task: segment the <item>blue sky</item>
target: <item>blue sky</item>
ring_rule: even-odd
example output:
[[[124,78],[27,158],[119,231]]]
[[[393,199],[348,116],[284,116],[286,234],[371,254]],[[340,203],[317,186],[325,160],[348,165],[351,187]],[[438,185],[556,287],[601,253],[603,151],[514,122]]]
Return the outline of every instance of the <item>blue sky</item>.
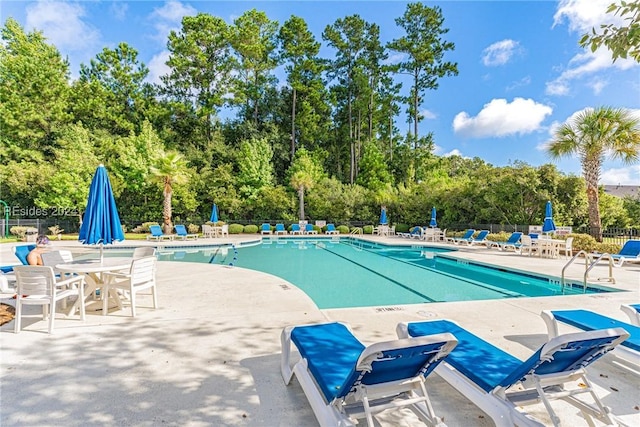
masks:
[[[575,157],[554,161],[546,155],[544,148],[555,128],[586,108],[605,106],[628,108],[640,116],[640,64],[625,59],[612,63],[610,54],[605,48],[593,53],[578,46],[581,35],[602,23],[617,22],[604,12],[612,0],[509,1],[450,1],[424,2],[441,7],[449,33],[445,37],[457,46],[445,59],[458,63],[459,75],[439,80],[440,88],[426,93],[422,111],[425,119],[420,126],[420,133],[434,132],[437,154],[479,157],[496,166],[505,166],[519,160],[535,166],[553,162],[564,173],[580,174],[580,163]],[[404,13],[407,2],[397,1],[101,1],[5,1],[0,3],[2,22],[12,16],[28,30],[38,29],[70,60],[74,78],[81,63],[87,64],[105,47],[113,48],[120,42],[126,42],[139,51],[140,59],[151,69],[150,80],[157,81],[166,71],[166,40],[170,30],[179,30],[182,17],[203,12],[218,16],[230,23],[248,9],[257,8],[281,24],[293,14],[304,18],[319,42],[324,28],[338,19],[353,14],[380,25],[383,44],[403,34],[393,21]],[[640,165],[626,166],[616,162],[606,161],[600,183],[640,185]],[[408,126],[402,117],[397,124],[404,133]],[[319,54],[330,58],[332,51],[325,46]],[[389,61],[398,61],[402,59],[392,54]],[[279,70],[276,75],[284,80]]]

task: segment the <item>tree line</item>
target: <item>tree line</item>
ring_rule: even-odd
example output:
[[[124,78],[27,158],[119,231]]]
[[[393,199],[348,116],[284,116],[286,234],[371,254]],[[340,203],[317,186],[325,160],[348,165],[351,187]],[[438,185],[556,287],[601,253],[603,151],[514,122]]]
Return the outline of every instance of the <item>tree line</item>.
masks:
[[[440,157],[433,154],[434,134],[419,135],[420,111],[429,90],[437,90],[439,79],[458,75],[457,64],[445,59],[456,45],[446,40],[447,29],[440,8],[412,2],[395,22],[404,35],[385,44],[380,38],[380,27],[355,15],[343,17],[326,26],[318,41],[302,17],[292,16],[281,25],[256,9],[248,10],[229,24],[219,17],[204,13],[183,17],[181,29],[168,34],[168,72],[157,85],[147,82],[149,71],[133,47],[124,42],[112,49],[106,47],[87,64],[81,64],[78,78],[71,80],[69,63],[40,31],[27,32],[11,17],[1,30],[0,59],[0,197],[11,206],[65,207],[83,211],[92,174],[100,162],[107,167],[121,216],[129,220],[200,223],[208,218],[213,202],[217,203],[222,220],[268,220],[327,219],[337,223],[352,221],[376,222],[382,204],[387,206],[391,221],[423,225],[436,205],[441,223],[542,224],[545,201],[552,200],[557,224],[580,226],[590,224],[585,179],[562,173],[552,164],[535,167],[519,161],[505,167],[496,167],[478,158]],[[618,199],[600,192],[601,225],[623,227],[640,224],[640,200]],[[403,53],[403,62],[391,65],[386,63],[391,52]],[[404,110],[410,130],[401,133],[397,120]],[[323,42],[335,53],[326,59],[318,55]],[[287,82],[277,82],[275,69],[283,65]],[[411,77],[403,90],[400,74]],[[221,113],[234,113],[223,119]]]

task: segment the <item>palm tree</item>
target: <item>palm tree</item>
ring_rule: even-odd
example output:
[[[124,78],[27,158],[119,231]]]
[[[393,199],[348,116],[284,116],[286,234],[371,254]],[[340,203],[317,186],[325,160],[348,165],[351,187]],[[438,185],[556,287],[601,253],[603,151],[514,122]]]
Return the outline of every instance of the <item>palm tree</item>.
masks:
[[[314,184],[322,179],[323,175],[322,167],[314,160],[310,154],[303,146],[296,151],[294,160],[288,172],[290,177],[289,181],[292,187],[298,191],[299,201],[299,215],[300,220],[304,220],[305,216],[304,209],[304,195],[305,191],[313,187]]]
[[[165,234],[170,234],[173,227],[171,222],[172,214],[172,203],[173,185],[186,183],[188,180],[187,167],[186,162],[181,154],[174,152],[169,152],[156,159],[155,163],[150,169],[153,179],[163,184],[163,194],[164,198],[163,207],[163,226]]]
[[[291,186],[297,190],[299,198],[299,219],[303,221],[305,217],[304,208],[304,196],[305,190],[311,189],[314,183],[312,176],[308,173],[304,171],[296,171],[291,177],[290,182]]]
[[[601,221],[599,207],[598,183],[601,175],[601,169],[605,156],[621,160],[626,164],[636,163],[640,158],[640,121],[627,110],[618,108],[602,107],[596,109],[586,109],[575,116],[573,120],[564,124],[555,131],[553,140],[547,148],[549,154],[554,158],[559,158],[565,156],[577,155],[580,159],[587,190],[589,221],[591,233],[598,241],[602,241]]]

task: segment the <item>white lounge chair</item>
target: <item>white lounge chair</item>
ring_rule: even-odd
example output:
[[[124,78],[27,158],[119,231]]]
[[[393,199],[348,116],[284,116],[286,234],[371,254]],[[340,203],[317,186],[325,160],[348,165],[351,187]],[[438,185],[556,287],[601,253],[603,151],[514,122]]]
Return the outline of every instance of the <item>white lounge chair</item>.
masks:
[[[286,235],[287,233],[286,228],[285,230],[284,224],[280,223],[277,223],[275,229],[275,234],[278,235]]]
[[[622,304],[620,308],[624,312],[628,315],[631,323],[636,326],[640,326],[640,304]]]
[[[626,262],[633,263],[640,263],[640,240],[628,240],[617,254],[611,254],[602,258],[603,260],[607,260],[610,258],[613,262],[614,267],[622,267]]]
[[[468,229],[462,237],[457,238],[455,237],[447,238],[447,242],[454,243],[454,244],[463,243],[467,243],[471,240],[473,239],[473,235],[475,234],[475,229]]]
[[[518,407],[542,401],[554,425],[559,425],[560,421],[551,404],[552,400],[561,399],[578,408],[590,424],[592,416],[608,424],[616,425],[616,418],[603,405],[586,376],[586,366],[621,343],[630,335],[624,330],[619,328],[569,334],[556,337],[542,346],[527,360],[523,361],[496,347],[453,322],[446,320],[434,320],[398,324],[397,332],[399,337],[416,337],[437,333],[451,332],[458,341],[458,345],[437,369],[436,373],[490,416],[497,426],[541,426],[546,425],[525,412],[520,411]],[[588,393],[595,404],[576,396]]]
[[[272,234],[272,232],[270,224],[266,223],[263,223],[261,226],[261,234]]]
[[[490,248],[495,247],[502,251],[505,251],[511,248],[513,248],[516,252],[520,246],[520,240],[523,233],[521,232],[513,232],[509,238],[505,241],[499,242],[492,242],[488,245]]]
[[[340,232],[336,229],[334,224],[330,223],[331,224],[327,224],[327,228],[326,229],[325,234],[331,234],[335,235],[336,234],[340,234]]]
[[[162,230],[162,228],[158,225],[150,225],[149,228],[151,234],[147,235],[146,238],[148,240],[155,239],[156,241],[161,240],[173,240],[174,236],[175,235],[165,235]]]
[[[456,345],[456,339],[450,334],[440,334],[414,339],[402,339],[365,346],[352,333],[347,325],[342,323],[320,324],[288,327],[283,330],[281,336],[282,351],[281,372],[284,382],[288,385],[295,374],[321,426],[354,426],[357,419],[366,418],[368,427],[374,426],[373,415],[388,409],[394,409],[409,406],[428,425],[442,425],[441,420],[435,415],[427,393],[425,379]],[[296,347],[300,354],[299,362],[291,364],[291,345]]]
[[[484,245],[488,247],[491,243],[491,242],[486,239],[490,232],[489,230],[482,230],[478,233],[478,237],[472,238],[466,242],[469,246],[480,245]]]
[[[640,327],[624,322],[587,310],[578,309],[576,310],[546,310],[542,311],[541,315],[547,327],[549,339],[558,336],[558,322],[566,324],[585,331],[591,331],[606,328],[623,328],[630,335],[612,354],[640,368]]]
[[[199,236],[197,235],[199,234],[192,233],[188,233],[186,227],[182,224],[176,224],[174,228],[175,228],[176,233],[176,237],[181,239],[182,240],[186,240],[190,239],[197,240]]]

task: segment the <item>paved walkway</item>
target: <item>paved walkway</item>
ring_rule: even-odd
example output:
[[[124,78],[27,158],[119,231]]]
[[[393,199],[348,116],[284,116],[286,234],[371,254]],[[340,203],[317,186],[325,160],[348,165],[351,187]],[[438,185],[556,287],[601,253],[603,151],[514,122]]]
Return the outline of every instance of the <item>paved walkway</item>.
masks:
[[[0,391],[2,399],[0,418],[1,426],[315,426],[316,420],[296,379],[285,387],[280,376],[280,331],[287,325],[339,320],[349,322],[363,343],[394,339],[397,322],[436,318],[449,318],[524,360],[545,340],[546,328],[539,314],[542,309],[587,308],[625,321],[619,304],[640,302],[640,264],[615,269],[616,287],[626,292],[588,295],[405,305],[401,306],[319,310],[301,290],[277,277],[235,267],[177,262],[158,262],[159,310],[141,307],[135,320],[127,309],[107,315],[89,314],[85,322],[70,318],[58,317],[54,335],[47,335],[46,323],[36,316],[26,320],[21,334],[13,334],[13,321],[0,327]],[[635,373],[606,357],[594,363],[591,376],[608,406],[631,424],[640,425],[640,373]],[[449,426],[490,426],[492,420],[435,375],[428,380],[435,408]],[[461,248],[456,257],[558,276],[566,260],[539,259],[479,248]],[[380,426],[415,426],[416,419],[409,411],[378,415]],[[573,408],[559,403],[566,426],[586,425]],[[10,245],[0,245],[1,264],[12,263]],[[414,239],[366,237],[391,243],[416,244]],[[585,265],[575,265],[569,275],[580,277]],[[606,267],[597,267],[591,277],[606,276]],[[541,404],[528,411],[545,419]],[[53,245],[71,245],[78,249],[77,243],[53,241]],[[223,241],[199,239],[198,244]],[[141,304],[150,306],[151,300],[142,298]],[[127,240],[122,246],[138,244]],[[246,239],[244,235],[227,241]]]

